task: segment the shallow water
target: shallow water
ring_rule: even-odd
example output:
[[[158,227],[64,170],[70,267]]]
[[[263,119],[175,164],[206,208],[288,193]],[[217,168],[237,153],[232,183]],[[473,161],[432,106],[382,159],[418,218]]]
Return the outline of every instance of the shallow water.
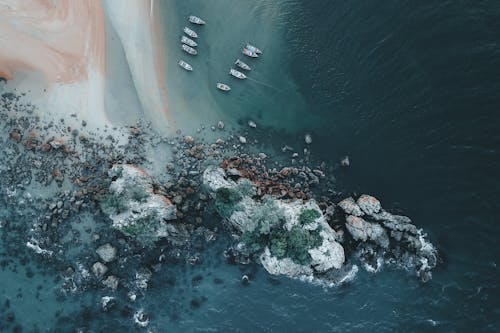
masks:
[[[327,289],[300,281],[273,277],[257,266],[241,267],[227,264],[223,257],[224,237],[203,253],[204,261],[199,267],[181,264],[164,267],[154,275],[147,297],[138,302],[151,316],[151,327],[157,331],[316,332],[473,331],[496,331],[500,329],[499,273],[500,249],[497,241],[500,185],[500,117],[498,113],[500,102],[500,47],[498,43],[500,6],[494,1],[463,2],[357,1],[221,1],[167,1],[163,7],[167,48],[167,87],[172,108],[185,111],[185,123],[195,115],[201,120],[186,132],[221,119],[232,125],[249,117],[274,135],[261,140],[278,147],[287,144],[302,150],[305,131],[313,134],[312,155],[336,164],[343,155],[350,155],[351,167],[336,171],[340,189],[375,194],[385,207],[401,210],[428,233],[432,242],[437,245],[443,261],[434,271],[433,280],[424,285],[408,272],[386,268],[376,275],[360,271],[355,280],[343,286]],[[61,298],[56,296],[58,281],[50,270],[38,269],[35,258],[28,265],[19,264],[13,273],[12,264],[0,270],[0,287],[1,306],[7,298],[18,322],[30,333],[34,324],[42,331],[72,331],[88,323],[89,331],[135,331],[130,321],[118,312],[104,313],[99,310],[99,295],[87,294]],[[200,30],[199,55],[193,59],[181,52],[178,41],[187,16],[193,12],[208,21]],[[264,54],[259,60],[244,59],[253,69],[248,76],[258,81],[238,82],[226,73],[236,57],[244,60],[238,48],[247,40],[263,48]],[[195,67],[194,73],[185,73],[176,63],[181,56]],[[233,89],[228,95],[215,90],[215,82],[220,80],[232,85]],[[249,274],[252,282],[244,287],[240,281],[242,274]],[[58,310],[63,312],[57,316],[80,319],[52,321]],[[26,277],[26,268],[34,271],[34,277]],[[36,301],[37,285],[42,301]]]

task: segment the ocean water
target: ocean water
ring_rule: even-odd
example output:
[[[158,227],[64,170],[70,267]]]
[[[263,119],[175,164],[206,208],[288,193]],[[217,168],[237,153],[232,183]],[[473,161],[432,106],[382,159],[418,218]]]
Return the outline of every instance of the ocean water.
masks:
[[[392,331],[498,331],[500,324],[500,283],[498,238],[500,227],[498,222],[500,185],[500,45],[498,41],[500,6],[496,1],[422,1],[279,1],[221,2],[184,1],[175,5],[179,18],[196,12],[209,23],[201,29],[201,40],[210,38],[209,45],[200,45],[200,56],[195,60],[209,66],[208,87],[226,68],[231,59],[238,56],[235,42],[248,40],[263,48],[264,54],[260,59],[246,62],[257,68],[248,75],[279,89],[253,82],[235,82],[230,97],[211,90],[223,115],[253,119],[273,130],[286,129],[271,140],[278,145],[288,144],[302,150],[304,132],[312,133],[314,142],[311,148],[314,156],[336,164],[343,155],[349,155],[352,167],[338,170],[339,188],[360,193],[371,193],[380,198],[384,206],[403,211],[428,233],[432,241],[438,246],[442,262],[434,272],[434,279],[427,285],[400,271],[385,270],[378,274],[360,273],[355,281],[341,288],[327,290],[296,281],[281,279],[278,286],[269,283],[261,270],[251,287],[236,291],[236,296],[207,301],[221,316],[211,313],[192,320],[192,324],[203,322],[216,330],[253,331],[341,332]],[[184,329],[203,330],[204,324],[195,328],[189,324]],[[215,55],[215,49],[226,50],[225,56]]]
[[[281,277],[272,277],[255,264],[245,267],[230,265],[223,258],[224,236],[203,251],[204,262],[197,266],[172,264],[154,275],[147,296],[138,302],[151,317],[151,328],[158,332],[401,332],[495,332],[500,330],[500,256],[498,215],[500,211],[500,42],[500,4],[495,1],[395,1],[276,0],[272,1],[187,0],[165,2],[161,8],[165,23],[167,86],[172,107],[185,113],[184,123],[196,116],[201,121],[188,131],[220,119],[235,126],[250,118],[270,133],[263,143],[280,147],[286,143],[299,150],[303,148],[303,135],[307,132],[313,136],[312,155],[335,165],[344,154],[350,157],[351,167],[337,170],[338,190],[377,195],[384,207],[402,211],[429,234],[430,240],[438,247],[442,261],[433,272],[433,279],[424,285],[410,273],[386,267],[376,274],[360,271],[354,281],[340,287],[327,288]],[[21,265],[28,255],[20,253],[18,266],[12,258],[1,271],[0,306],[9,300],[10,307],[0,318],[3,322],[11,311],[27,333],[32,331],[35,324],[40,331],[74,332],[77,327],[88,326],[90,331],[140,331],[118,313],[103,313],[99,308],[100,293],[86,293],[64,298],[58,297],[56,291],[60,283],[53,272],[39,264]],[[193,59],[181,52],[178,41],[189,14],[197,14],[208,22],[199,30],[199,55]],[[244,60],[239,50],[246,40],[264,49],[264,55],[258,60],[244,59],[253,69],[245,83],[231,78],[226,74],[235,57]],[[187,59],[196,69],[192,74],[182,71],[176,63],[179,58]],[[233,89],[230,94],[223,94],[214,88],[218,80],[229,83]],[[242,274],[250,275],[251,283],[245,286],[240,283]]]

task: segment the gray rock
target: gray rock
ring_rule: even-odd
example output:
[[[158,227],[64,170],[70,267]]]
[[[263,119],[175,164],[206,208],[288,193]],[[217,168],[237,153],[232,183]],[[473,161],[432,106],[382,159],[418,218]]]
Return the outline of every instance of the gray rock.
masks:
[[[97,248],[96,252],[103,261],[107,263],[112,261],[115,260],[117,252],[116,248],[111,245],[112,244],[107,243]]]
[[[137,167],[130,165],[116,164],[112,168],[108,173],[110,178],[114,179],[110,185],[107,199],[101,203],[101,207],[104,213],[108,214],[113,223],[112,226],[127,235],[133,237],[142,242],[152,242],[164,237],[166,237],[171,241],[168,231],[169,230],[167,220],[172,220],[177,218],[177,211],[175,206],[166,197],[154,193],[152,178],[142,170]]]
[[[173,201],[176,205],[180,205],[182,203],[183,199],[181,195],[177,195],[172,199]]]
[[[352,197],[350,197],[345,199],[338,203],[338,205],[346,214],[350,215],[359,216],[363,216],[364,214],[360,207],[358,206]]]
[[[104,276],[107,272],[108,270],[107,266],[106,266],[100,262],[95,262],[92,266],[91,271],[92,269],[92,271],[96,277],[100,277]]]
[[[346,167],[350,166],[350,163],[349,156],[344,156],[341,160],[340,162],[341,166]]]
[[[101,304],[103,311],[108,311],[115,303],[115,298],[111,296],[105,296],[101,298]]]
[[[113,290],[115,290],[117,289],[119,284],[119,280],[116,276],[110,275],[103,281],[102,282],[104,286],[109,288]]]
[[[374,197],[369,195],[364,194],[359,197],[357,201],[357,205],[361,208],[362,211],[369,215],[372,215],[379,212],[381,209],[381,205],[379,200]]]
[[[366,242],[366,241],[370,240],[374,242],[380,246],[384,248],[389,248],[389,238],[386,232],[383,227],[378,224],[365,221],[363,218],[355,216],[349,215],[346,218],[346,227],[349,232],[355,240]]]
[[[242,177],[242,175],[240,171],[236,169],[232,168],[228,168],[230,169],[226,170],[226,174],[229,176],[240,177]]]

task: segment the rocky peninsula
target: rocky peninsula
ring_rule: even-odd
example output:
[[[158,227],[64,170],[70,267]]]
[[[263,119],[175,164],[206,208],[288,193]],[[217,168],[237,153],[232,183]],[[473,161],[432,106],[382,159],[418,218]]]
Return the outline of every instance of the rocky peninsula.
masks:
[[[226,242],[225,260],[242,266],[260,264],[270,275],[282,275],[333,287],[352,280],[361,267],[370,272],[379,272],[384,266],[401,268],[417,276],[424,282],[429,281],[438,260],[437,252],[424,233],[408,217],[391,213],[383,209],[379,199],[366,194],[357,195],[337,189],[332,167],[313,158],[307,149],[299,153],[286,145],[272,158],[258,148],[259,133],[254,125],[237,130],[225,128],[223,123],[202,125],[198,136],[186,135],[179,131],[173,136],[159,135],[149,125],[140,122],[131,127],[88,130],[83,120],[78,127],[67,126],[64,119],[45,120],[38,117],[34,106],[23,103],[19,97],[9,93],[0,97],[1,145],[0,205],[10,208],[0,212],[0,236],[7,256],[59,270],[61,282],[57,293],[62,296],[98,290],[102,293],[101,306],[104,312],[120,307],[139,328],[149,326],[149,315],[135,305],[139,297],[146,297],[150,279],[161,266],[176,263],[195,266],[203,260],[200,249],[211,246],[216,242]],[[213,143],[203,139],[203,130],[219,136]],[[248,283],[252,279],[244,274],[241,281]]]

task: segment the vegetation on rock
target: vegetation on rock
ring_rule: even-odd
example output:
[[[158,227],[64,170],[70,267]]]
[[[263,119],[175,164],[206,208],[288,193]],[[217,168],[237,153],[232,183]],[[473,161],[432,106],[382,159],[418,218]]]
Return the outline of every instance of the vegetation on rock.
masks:
[[[125,200],[112,194],[106,194],[100,203],[100,206],[103,212],[109,215],[115,215],[119,214],[124,211],[127,210],[127,206]]]
[[[276,230],[271,234],[270,241],[271,242],[270,247],[271,254],[280,259],[286,258],[287,257],[291,259],[296,263],[302,265],[309,265],[312,260],[308,250],[317,247],[321,245],[323,240],[318,230],[306,230],[299,226],[294,226],[290,231],[284,230]]]
[[[321,213],[314,209],[303,209],[299,217],[299,220],[302,225],[306,225],[311,223],[313,222],[321,216]]]
[[[238,190],[229,188],[220,188],[216,191],[215,204],[215,208],[220,215],[225,218],[229,218],[235,210],[239,209],[237,205],[243,197]]]
[[[118,228],[122,232],[127,235],[133,237],[141,243],[147,245],[151,245],[156,239],[156,233],[159,223],[160,223],[159,218],[155,213],[151,213],[151,214],[137,218],[134,222],[127,225],[124,225]]]
[[[253,210],[247,228],[242,234],[241,241],[245,244],[246,250],[248,255],[258,255],[267,247],[269,247],[271,254],[279,259],[288,258],[301,265],[309,265],[312,259],[308,250],[316,247],[322,245],[322,238],[320,235],[320,229],[312,230],[305,230],[302,225],[309,223],[321,216],[318,211],[311,209],[305,210],[302,212],[300,220],[302,224],[293,226],[290,231],[285,228],[286,220],[283,210],[277,206],[275,200],[271,197],[265,197],[262,203]]]

